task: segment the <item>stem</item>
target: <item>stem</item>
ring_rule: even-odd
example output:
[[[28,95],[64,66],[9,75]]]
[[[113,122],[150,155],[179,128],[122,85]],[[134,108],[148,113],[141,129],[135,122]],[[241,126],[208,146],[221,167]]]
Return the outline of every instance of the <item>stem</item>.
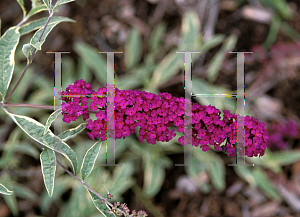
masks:
[[[18,86],[21,81],[23,78],[27,70],[33,59],[33,57],[36,51],[36,49],[35,47],[30,57],[29,61],[26,65],[21,76],[12,91],[5,100],[4,103],[6,103],[13,93]],[[47,20],[39,37],[37,42],[40,42],[41,38],[43,35],[47,26],[48,25],[50,20],[53,15],[52,11],[50,8],[49,15],[49,16]],[[58,0],[56,4],[59,2]]]
[[[44,109],[53,110],[61,108],[57,106],[55,107],[56,106],[42,105],[30,104],[14,103],[5,103],[5,104],[0,102],[0,106],[5,108],[10,107],[17,107],[34,108]],[[87,110],[91,113],[97,113],[97,111],[89,110]]]
[[[56,161],[61,168],[62,168],[69,174],[78,181],[84,186],[100,198],[104,200],[108,205],[112,207],[113,205],[94,190],[87,184],[83,181],[80,179],[74,174],[65,167],[57,160]],[[44,149],[44,148],[39,142],[35,141],[41,148],[43,151]],[[117,210],[121,212],[125,215],[125,212],[120,209],[117,208]],[[127,216],[130,217],[132,217],[132,215]]]
[[[113,205],[99,194],[83,181],[76,176],[76,175],[71,172],[66,168],[57,160],[56,161],[60,167],[61,167],[69,174],[78,181],[84,186],[100,198],[104,200],[108,205],[112,207]],[[43,151],[44,149],[44,148],[39,142],[35,141],[39,146]],[[118,208],[117,209],[118,211],[125,215],[126,213],[122,210]],[[7,108],[3,108],[6,109],[8,111],[12,114],[14,114]],[[132,215],[130,215],[127,217],[132,217]]]

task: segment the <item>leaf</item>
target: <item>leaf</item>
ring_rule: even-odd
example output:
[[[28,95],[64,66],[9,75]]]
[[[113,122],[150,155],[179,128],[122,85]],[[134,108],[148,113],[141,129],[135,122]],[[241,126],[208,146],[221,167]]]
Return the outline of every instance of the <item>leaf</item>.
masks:
[[[59,109],[58,109],[51,114],[47,120],[45,127],[44,134],[42,135],[45,135],[50,127],[51,125],[55,120],[61,113],[62,108],[61,108]]]
[[[202,150],[196,149],[198,150],[194,152],[196,157],[201,164],[201,166],[205,166],[205,169],[209,175],[211,181],[213,185],[217,190],[221,192],[225,189],[226,185],[225,178],[225,166],[222,159],[216,154],[210,150],[206,152],[203,152]]]
[[[76,43],[74,47],[74,49],[80,56],[90,69],[94,70],[95,73],[94,74],[98,81],[105,85],[106,81],[106,71],[107,73],[106,65],[106,61],[103,57],[103,53],[102,55],[97,52],[94,48],[87,44],[83,43]]]
[[[102,142],[101,141],[97,141],[86,153],[84,157],[83,162],[81,167],[82,179],[85,180],[89,175],[92,171],[97,158],[99,153]]]
[[[2,194],[9,195],[13,194],[13,191],[8,190],[5,186],[0,183],[0,193]]]
[[[74,0],[62,0],[52,9],[54,10],[58,9],[61,5],[71,2],[76,1]]]
[[[40,12],[48,10],[47,6],[43,4],[44,5],[40,5],[35,7],[31,9],[25,19],[27,20],[32,16]],[[46,20],[49,18],[47,17],[45,18],[41,18]],[[36,21],[32,21],[35,22],[39,20],[34,20]],[[27,23],[26,25],[30,24],[31,23]],[[21,31],[20,32],[21,34]]]
[[[252,188],[256,188],[257,184],[257,182],[254,176],[253,175],[252,169],[251,171],[247,166],[235,166],[233,167],[234,169],[236,174],[241,178],[249,183]]]
[[[0,159],[0,168],[3,169],[7,167],[9,167],[11,161],[13,157],[13,155],[16,149],[16,145],[18,145],[20,136],[20,130],[17,128],[15,128],[10,135],[8,140],[5,145],[4,150]]]
[[[17,1],[21,8],[23,12],[23,20],[25,18],[26,14],[26,10],[24,5],[24,1],[22,0],[17,0]]]
[[[140,61],[142,53],[142,40],[138,29],[134,28],[129,32],[125,45],[125,67],[128,69],[132,67],[138,63]]]
[[[204,43],[204,44],[201,45],[200,50],[202,52],[206,52],[211,49],[217,46],[223,42],[225,38],[225,35],[219,34],[215,34],[217,35],[212,36],[212,38]]]
[[[163,166],[160,160],[156,159],[151,159],[149,157],[145,164],[144,181],[143,192],[150,198],[154,197],[160,190],[162,186],[163,182],[165,178],[165,171]]]
[[[52,197],[49,197],[48,192],[47,194],[46,189],[42,194],[39,201],[40,207],[42,214],[47,214],[52,203],[59,201],[63,194],[67,192],[68,190],[74,186],[74,182],[73,184],[74,179],[70,176],[63,176],[61,177],[57,177],[55,181],[56,186],[55,186]]]
[[[42,0],[47,7],[50,12],[51,6],[51,5],[49,1],[50,0]]]
[[[24,44],[22,48],[22,51],[23,53],[27,59],[27,63],[29,63],[30,57],[32,54],[33,48],[32,50],[33,46],[29,43],[25,44]]]
[[[196,12],[192,10],[190,10],[183,15],[182,21],[182,25],[181,30],[182,30],[180,40],[181,38],[181,42],[179,46],[179,51],[198,51],[198,47],[199,41],[196,41],[199,39],[200,27],[200,22],[198,16]]]
[[[42,4],[40,0],[31,0],[32,6],[32,8],[34,8]]]
[[[15,152],[19,152],[25,154],[34,158],[37,159],[39,158],[40,152],[32,145],[26,142],[23,142],[17,146],[15,150]]]
[[[212,85],[204,80],[199,78],[194,78],[192,82],[192,93],[193,95],[200,94],[212,95],[213,94],[231,94],[234,92],[221,87],[220,87]],[[232,97],[199,97],[195,96],[194,99],[200,103],[204,105],[208,105],[210,104],[222,111],[225,108],[229,109],[231,112],[235,112],[236,106],[236,100]]]
[[[13,192],[14,192],[16,196],[27,200],[28,199],[32,201],[36,201],[37,197],[38,198],[37,194],[30,189],[25,186],[18,184],[14,183],[14,185],[10,187]]]
[[[64,142],[57,136],[53,134],[50,130],[48,130],[46,135],[43,136],[43,134],[45,127],[44,125],[31,118],[25,116],[12,114],[8,112],[4,109],[4,110],[13,120],[26,134],[36,141],[47,147],[64,155],[71,163],[74,173],[76,173],[77,167],[77,158],[73,150]]]
[[[19,216],[19,212],[17,203],[17,199],[15,194],[11,195],[3,195],[3,200],[4,198],[5,203],[9,208],[11,212],[13,215],[14,216]]]
[[[58,21],[49,23],[46,28],[42,36],[38,42],[38,40],[42,32],[44,27],[42,27],[37,31],[35,33],[31,39],[30,43],[33,47],[31,49],[32,51],[34,46],[37,50],[41,50],[41,47],[45,41],[46,38],[51,31],[55,26],[61,22],[63,22],[67,20],[60,20]],[[75,22],[74,20],[70,19],[66,22]]]
[[[149,46],[150,52],[154,52],[157,51],[162,40],[164,33],[165,35],[166,28],[166,24],[164,23],[159,23],[152,32],[149,38]]]
[[[72,138],[73,138],[82,132],[86,127],[87,123],[83,123],[81,124],[75,128],[70,129],[65,131],[58,135],[58,137],[62,139],[62,141],[66,141]]]
[[[95,206],[105,217],[115,217],[115,215],[113,214],[108,214],[108,211],[111,210],[109,206],[106,203],[102,204],[101,203],[101,198],[100,198],[95,194],[89,190],[87,189],[89,193],[89,195],[90,195]]]
[[[210,61],[209,66],[207,70],[207,74],[209,82],[213,83],[216,79],[218,75],[221,68],[223,62],[228,51],[232,51],[236,45],[238,37],[234,35],[230,35],[223,44],[221,48]]]
[[[54,182],[56,167],[56,158],[55,154],[53,150],[48,148],[45,148],[42,152],[40,156],[41,165],[42,169],[43,177],[45,185],[45,186],[50,197],[52,197],[54,188]]]
[[[118,84],[116,85],[120,90],[133,89],[141,85],[143,81],[141,78],[135,75],[131,74],[126,74],[121,76],[120,76]]]
[[[8,87],[12,78],[12,76],[15,64],[14,55],[15,57],[15,51],[17,46],[19,42],[20,35],[19,31],[19,27],[10,27],[4,34],[0,39],[0,93],[2,96],[4,102],[4,98],[7,92]]]
[[[277,38],[278,33],[282,22],[281,18],[277,15],[275,14],[273,17],[269,32],[266,40],[262,44],[265,50],[268,50],[275,41]]]
[[[300,34],[286,22],[282,22],[280,28],[280,29],[282,32],[283,33],[293,39],[295,42],[300,40]]]
[[[177,54],[176,51],[178,49],[173,49],[172,51],[168,53],[166,57],[160,62],[154,71],[151,79],[150,84],[151,88],[156,89],[156,87],[173,77],[179,70],[183,65],[184,61],[183,54]]]
[[[45,24],[48,18],[46,17],[24,24],[26,25],[21,26],[19,31],[21,36],[31,32],[37,29],[42,28]],[[50,19],[49,24],[59,22],[57,21],[66,22],[73,22],[75,21],[71,19],[66,17],[56,16],[54,16]],[[37,7],[38,8],[42,6],[47,7],[44,5],[42,5]],[[28,13],[27,17],[29,15]]]
[[[272,157],[266,160],[266,163],[271,165],[273,164],[281,166],[284,166],[292,164],[298,161],[300,161],[300,152],[296,150],[290,151],[286,150],[282,150],[282,151],[272,154]]]
[[[277,190],[272,184],[271,182],[266,175],[263,170],[259,168],[255,168],[253,171],[253,176],[254,176],[257,183],[260,188],[265,194],[268,197],[272,200],[281,200],[281,197]]]

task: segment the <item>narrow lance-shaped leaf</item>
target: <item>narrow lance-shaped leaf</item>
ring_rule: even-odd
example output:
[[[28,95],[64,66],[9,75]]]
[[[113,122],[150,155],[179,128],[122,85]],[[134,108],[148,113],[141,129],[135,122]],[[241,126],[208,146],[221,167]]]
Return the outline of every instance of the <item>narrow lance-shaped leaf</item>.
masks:
[[[5,186],[0,183],[0,194],[10,195],[13,194],[13,191],[8,190]]]
[[[60,114],[62,109],[60,109],[62,108],[58,109],[52,113],[49,117],[46,122],[44,133],[43,135],[45,135],[50,127],[51,125]]]
[[[61,5],[71,2],[76,1],[74,0],[62,0],[52,9],[54,10],[58,9]]]
[[[105,203],[101,204],[101,198],[100,198],[95,194],[89,190],[87,189],[89,193],[89,195],[90,195],[95,206],[105,217],[113,217],[117,216],[111,213],[110,215],[108,212],[108,211],[112,209],[104,202]]]
[[[56,167],[56,157],[54,151],[48,148],[45,148],[40,155],[40,158],[43,176],[45,186],[50,197],[53,195],[54,186],[54,182]]]
[[[26,15],[26,10],[24,5],[24,1],[22,0],[17,0],[17,1],[21,8],[23,12],[23,19]]]
[[[19,31],[19,27],[10,27],[0,39],[0,93],[4,99],[7,92],[7,90],[11,80],[15,64],[15,60],[14,60],[16,48],[19,42],[20,35]]]
[[[74,173],[76,173],[77,167],[77,158],[73,150],[64,142],[57,136],[52,133],[49,129],[46,134],[47,135],[43,135],[45,127],[44,125],[31,118],[25,116],[12,114],[3,109],[13,120],[23,131],[33,139],[38,142],[47,147],[64,155],[70,162],[73,169]]]
[[[125,60],[125,64],[126,68],[130,68],[132,67],[139,62],[140,59],[142,54],[142,40],[139,32],[137,29],[133,28],[130,32],[127,38],[125,46],[125,54],[126,52]]]
[[[24,24],[26,25],[21,26],[19,31],[21,36],[31,32],[40,28],[44,26],[48,18],[46,17],[40,19]],[[64,22],[73,22],[75,21],[71,19],[66,17],[56,16],[54,16],[50,19],[49,24],[54,23],[59,21]],[[41,6],[45,7],[46,7],[45,5],[42,5],[37,7],[36,8],[42,7]],[[30,11],[29,13],[27,16],[27,18],[29,14],[30,14]]]
[[[69,19],[71,20],[61,20],[54,22],[48,24],[39,42],[38,40],[43,30],[43,27],[42,27],[37,31],[36,32],[33,36],[29,44],[26,44],[27,47],[25,49],[24,45],[22,50],[25,56],[28,58],[28,54],[29,56],[33,51],[35,47],[37,50],[41,50],[41,48],[43,44],[44,43],[46,38],[51,31],[55,26],[61,22],[65,21],[74,22],[76,21]],[[29,48],[29,45],[31,45],[31,48]]]
[[[51,3],[50,5],[49,0],[42,0],[47,7],[49,11],[51,8]]]
[[[53,22],[48,24],[39,42],[41,43],[41,46],[43,44],[46,38],[53,28],[58,24],[64,21],[62,20],[58,20],[60,21]],[[41,33],[43,29],[43,27],[39,29],[33,36],[30,42],[33,45],[37,43]],[[67,20],[70,22],[76,22],[73,20]]]
[[[40,5],[31,9],[27,15],[25,19],[27,20],[32,16],[42,11],[44,11],[48,10],[47,6],[43,4],[44,5]],[[46,16],[46,20],[48,19]]]
[[[98,156],[102,142],[101,141],[97,141],[86,153],[83,160],[81,168],[82,178],[84,180],[87,178],[92,171],[96,160]]]
[[[72,138],[73,138],[82,132],[86,127],[87,123],[83,123],[81,124],[75,128],[70,129],[65,131],[58,135],[58,137],[62,139],[62,141],[66,141]]]
[[[106,70],[107,72],[106,65],[106,60],[102,57],[104,56],[103,54],[99,54],[94,48],[87,44],[83,43],[75,43],[74,48],[75,51],[80,55],[84,62],[89,68],[94,70],[95,73],[94,74],[98,80],[99,81],[105,84],[106,80]]]

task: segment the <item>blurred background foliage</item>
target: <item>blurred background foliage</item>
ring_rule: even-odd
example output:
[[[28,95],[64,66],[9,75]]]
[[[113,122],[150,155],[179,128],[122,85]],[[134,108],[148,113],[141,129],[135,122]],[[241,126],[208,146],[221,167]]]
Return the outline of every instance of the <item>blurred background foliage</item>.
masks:
[[[177,132],[177,136],[169,142],[158,142],[154,145],[139,142],[138,131],[124,140],[116,140],[115,162],[125,166],[107,167],[96,166],[105,162],[106,151],[103,144],[92,174],[85,180],[91,187],[103,196],[107,194],[106,187],[113,196],[112,202],[118,201],[127,203],[130,209],[144,209],[151,216],[300,216],[300,193],[299,110],[300,99],[299,48],[290,55],[279,55],[299,45],[299,35],[300,5],[298,1],[242,0],[181,1],[177,0],[108,1],[78,0],[61,7],[57,15],[73,18],[77,23],[60,23],[49,35],[41,52],[37,53],[22,82],[10,99],[10,103],[22,103],[46,105],[53,105],[54,55],[44,53],[51,50],[68,51],[72,53],[62,55],[62,90],[80,78],[92,84],[94,91],[106,84],[106,55],[97,53],[101,51],[123,51],[123,54],[115,54],[116,89],[137,89],[154,93],[169,92],[178,97],[184,97],[184,56],[175,51],[197,51],[202,53],[192,55],[192,94],[232,94],[236,92],[236,55],[229,55],[227,51],[254,51],[254,54],[245,54],[246,115],[250,115],[265,123],[270,135],[275,135],[288,144],[283,150],[276,146],[279,140],[269,144],[264,156],[260,158],[246,158],[248,163],[254,163],[255,167],[229,167],[228,163],[235,163],[235,159],[213,149],[203,153],[200,148],[193,147],[193,163],[202,166],[180,167],[173,166],[183,162],[183,148],[176,140],[183,134]],[[0,197],[0,216],[58,216],[99,217],[104,216],[96,210],[83,186],[58,167],[57,169],[53,197],[49,197],[43,183],[39,159],[40,150],[36,144],[16,126],[8,116],[0,112],[0,181],[16,194]],[[0,4],[1,34],[21,20],[21,11],[16,1],[2,0]],[[229,97],[195,97],[192,101],[204,105],[212,105],[222,110],[236,111],[236,99]],[[12,81],[8,93],[14,87],[27,62],[22,52],[22,45],[28,43],[33,33],[22,37],[16,52],[16,64]],[[94,143],[84,132],[67,142],[76,152],[80,166],[85,153]],[[52,111],[37,109],[11,107],[14,113],[31,117],[44,124]],[[271,130],[274,123],[283,124],[288,118],[296,122],[296,135],[286,135],[278,129]],[[63,123],[63,131],[77,126],[83,122],[81,118],[69,124]],[[30,9],[32,2],[24,0],[26,9]],[[48,16],[43,11],[33,18]],[[66,159],[62,157],[62,164],[67,165]],[[260,55],[252,60],[250,56]]]

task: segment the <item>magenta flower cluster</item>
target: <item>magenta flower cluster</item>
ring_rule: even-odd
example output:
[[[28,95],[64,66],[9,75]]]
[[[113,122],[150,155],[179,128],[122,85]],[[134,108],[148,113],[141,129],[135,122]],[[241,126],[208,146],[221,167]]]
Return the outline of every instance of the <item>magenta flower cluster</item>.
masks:
[[[175,129],[168,129],[175,124],[178,132],[184,132],[184,127],[185,99],[174,97],[169,93],[162,93],[156,94],[135,90],[120,90],[115,87],[115,102],[114,106],[115,110],[115,138],[118,139],[124,138],[134,133],[137,126],[140,126],[139,135],[139,141],[154,144],[158,141],[169,141],[176,136]],[[196,147],[199,146],[204,151],[209,150],[209,144],[219,151],[224,150],[231,156],[236,156],[236,142],[237,116],[226,110],[224,112],[223,120],[221,120],[220,111],[213,106],[205,106],[189,102],[192,110],[187,113],[188,118],[186,124],[192,123],[192,135],[187,135],[186,141],[182,135],[178,140],[182,145],[191,144]],[[90,84],[88,84],[83,80],[79,80],[68,87],[66,91],[62,93],[62,98],[67,104],[63,103],[62,113],[64,117],[63,121],[67,123],[77,120],[78,116],[83,115],[84,120],[89,118],[89,114],[87,103],[89,97],[91,101],[89,108],[96,113],[97,120],[89,119],[86,127],[92,131],[87,133],[91,139],[100,138],[103,142],[107,139],[106,135],[107,129],[107,116],[106,112],[107,100],[107,87],[99,88],[97,92],[93,91]],[[252,117],[248,116],[244,118],[245,132],[245,154],[250,157],[257,156],[263,156],[266,146],[269,137],[263,123],[260,123]],[[81,95],[87,97],[70,97],[65,95]],[[110,129],[108,129],[109,135],[110,136]],[[220,147],[221,143],[225,145]]]
[[[272,123],[269,128],[270,128],[268,131],[270,135],[270,138],[268,142],[268,147],[279,150],[287,148],[289,139],[296,139],[300,137],[300,124],[293,120],[288,120],[278,123]]]

